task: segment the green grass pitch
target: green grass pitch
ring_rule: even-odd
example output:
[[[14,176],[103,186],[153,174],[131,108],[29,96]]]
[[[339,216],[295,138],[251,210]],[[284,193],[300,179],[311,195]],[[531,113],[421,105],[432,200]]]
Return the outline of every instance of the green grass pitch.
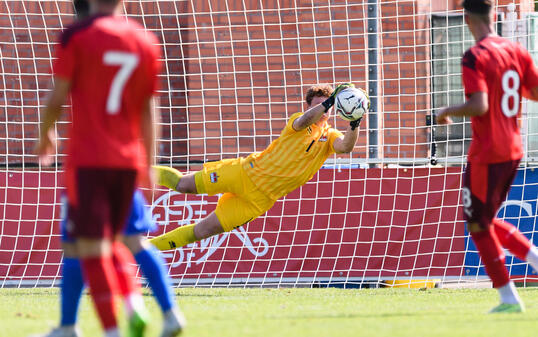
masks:
[[[518,289],[528,309],[524,314],[509,314],[487,315],[487,311],[497,303],[498,297],[494,289],[433,289],[425,291],[410,289],[304,289],[178,289],[178,300],[188,319],[189,325],[183,336],[231,337],[242,336],[287,336],[291,337],[314,336],[406,336],[414,337],[441,336],[453,337],[458,336],[508,336],[513,337],[535,335],[538,324],[538,288]],[[0,337],[16,337],[45,332],[57,323],[59,315],[58,289],[0,289]],[[101,336],[100,328],[88,296],[84,295],[80,311],[81,327],[84,336]],[[160,312],[152,297],[148,295],[143,297],[152,315],[148,336],[159,336],[161,316]]]

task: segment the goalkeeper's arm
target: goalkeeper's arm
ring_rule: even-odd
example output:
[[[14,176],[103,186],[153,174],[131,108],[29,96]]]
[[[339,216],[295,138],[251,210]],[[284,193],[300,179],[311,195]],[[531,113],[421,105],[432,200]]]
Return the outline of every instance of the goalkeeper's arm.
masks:
[[[358,138],[358,126],[362,118],[362,117],[355,121],[351,122],[343,137],[340,137],[334,140],[333,148],[336,153],[347,153],[352,152],[356,142]]]
[[[318,104],[309,109],[301,116],[295,120],[292,126],[295,131],[300,131],[317,122],[325,112],[325,108],[322,104]]]
[[[331,94],[325,101],[310,108],[300,117],[295,120],[293,124],[293,129],[297,131],[302,130],[315,123],[320,119],[323,114],[327,112],[334,104],[336,95],[345,88],[355,86],[350,83],[343,83],[338,85]]]

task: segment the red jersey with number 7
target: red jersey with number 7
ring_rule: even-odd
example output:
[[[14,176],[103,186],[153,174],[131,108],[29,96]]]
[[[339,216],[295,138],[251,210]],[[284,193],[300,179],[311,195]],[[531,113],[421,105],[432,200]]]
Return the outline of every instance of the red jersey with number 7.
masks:
[[[144,105],[156,89],[160,55],[156,37],[151,33],[145,32],[142,26],[121,16],[109,15],[98,15],[73,24],[63,32],[53,67],[54,76],[71,82],[72,120],[69,139],[67,164],[68,170],[80,167],[131,169],[145,169],[146,155],[141,139],[141,116]]]
[[[529,52],[519,44],[497,36],[489,36],[479,41],[464,54],[462,61],[462,71],[465,93],[467,97],[476,92],[485,92],[488,96],[489,109],[484,115],[471,118],[472,128],[472,140],[467,159],[472,162],[489,163],[498,163],[521,159],[523,155],[522,142],[517,120],[520,113],[522,93],[538,86],[538,73]]]

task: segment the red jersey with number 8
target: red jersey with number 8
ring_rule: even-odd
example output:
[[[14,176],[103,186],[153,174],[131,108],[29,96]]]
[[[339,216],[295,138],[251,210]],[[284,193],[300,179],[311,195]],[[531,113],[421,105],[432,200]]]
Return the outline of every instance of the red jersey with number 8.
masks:
[[[146,156],[141,139],[141,121],[142,109],[157,87],[159,51],[156,37],[150,33],[146,33],[141,25],[128,21],[124,17],[111,15],[101,15],[76,23],[65,30],[62,35],[53,68],[54,76],[70,81],[71,87],[72,119],[67,164],[68,169],[87,167],[130,169],[142,170],[145,166]]]
[[[467,159],[472,162],[489,163],[498,163],[521,159],[523,155],[522,142],[517,120],[520,112],[522,93],[538,86],[538,73],[528,51],[520,45],[498,36],[489,36],[479,41],[464,54],[462,61],[462,71],[464,88],[467,97],[476,92],[485,92],[488,96],[489,109],[484,115],[471,118],[473,136]]]

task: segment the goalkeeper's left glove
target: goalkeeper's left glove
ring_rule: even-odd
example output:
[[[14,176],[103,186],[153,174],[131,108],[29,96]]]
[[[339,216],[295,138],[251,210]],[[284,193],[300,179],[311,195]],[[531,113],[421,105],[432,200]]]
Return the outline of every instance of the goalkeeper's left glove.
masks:
[[[360,118],[354,121],[351,121],[350,124],[351,130],[354,130],[360,125],[362,118],[361,116]]]
[[[335,88],[335,89],[331,94],[322,104],[324,107],[326,113],[334,104],[336,95],[343,90],[350,87],[354,87],[354,83],[343,83],[339,85]]]

